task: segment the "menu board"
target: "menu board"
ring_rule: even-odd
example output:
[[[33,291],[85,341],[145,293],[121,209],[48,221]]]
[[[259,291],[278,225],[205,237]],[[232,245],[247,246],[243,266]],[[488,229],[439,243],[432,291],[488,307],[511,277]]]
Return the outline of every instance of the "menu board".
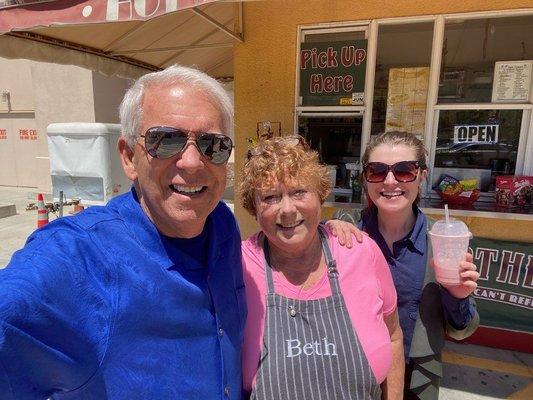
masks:
[[[492,102],[526,102],[530,101],[532,81],[533,60],[527,61],[519,61],[497,62],[495,64],[492,97]]]
[[[386,131],[405,131],[423,138],[425,124],[427,96],[429,81],[429,67],[415,67],[411,68],[391,68],[389,71],[389,76],[386,119]]]

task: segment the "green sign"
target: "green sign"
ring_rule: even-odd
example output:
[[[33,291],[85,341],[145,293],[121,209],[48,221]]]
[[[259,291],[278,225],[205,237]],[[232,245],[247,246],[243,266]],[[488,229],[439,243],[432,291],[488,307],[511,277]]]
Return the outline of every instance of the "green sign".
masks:
[[[482,325],[496,328],[500,328],[533,333],[533,247],[531,243],[521,243],[481,238],[474,238],[470,243],[474,260],[480,274],[477,288],[474,293]]]
[[[347,41],[316,43],[302,43],[300,53],[300,86],[301,106],[329,106],[362,105],[363,101],[367,52],[367,40],[353,40]]]

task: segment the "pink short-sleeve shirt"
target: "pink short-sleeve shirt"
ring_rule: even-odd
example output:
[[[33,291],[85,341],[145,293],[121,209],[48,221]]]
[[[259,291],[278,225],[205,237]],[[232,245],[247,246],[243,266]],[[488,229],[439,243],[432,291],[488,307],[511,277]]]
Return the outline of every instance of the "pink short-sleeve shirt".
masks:
[[[383,318],[396,310],[396,293],[389,268],[379,248],[371,238],[364,236],[363,244],[356,244],[350,249],[339,245],[337,239],[328,233],[328,239],[333,256],[337,263],[340,286],[353,326],[378,383],[383,382],[390,368],[392,357],[392,350],[389,333]],[[245,390],[250,391],[256,374],[262,346],[266,311],[266,297],[267,289],[262,248],[258,243],[257,234],[242,243],[243,263],[248,313],[244,336],[243,359],[243,382]],[[311,300],[331,296],[331,290],[326,272],[314,286],[304,291],[287,281],[281,273],[273,270],[273,276],[276,293],[285,297]]]

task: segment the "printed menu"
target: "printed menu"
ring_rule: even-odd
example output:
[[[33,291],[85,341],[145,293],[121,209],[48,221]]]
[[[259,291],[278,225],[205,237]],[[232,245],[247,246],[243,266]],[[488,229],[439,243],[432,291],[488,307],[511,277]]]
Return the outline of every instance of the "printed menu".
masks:
[[[530,101],[532,79],[533,61],[519,61],[497,62],[495,64],[492,97],[492,102],[526,102]]]
[[[414,67],[412,68],[390,68],[389,75],[386,120],[386,131],[390,131],[397,130],[412,133],[423,138],[425,123],[427,95],[428,91],[429,77],[429,67]]]

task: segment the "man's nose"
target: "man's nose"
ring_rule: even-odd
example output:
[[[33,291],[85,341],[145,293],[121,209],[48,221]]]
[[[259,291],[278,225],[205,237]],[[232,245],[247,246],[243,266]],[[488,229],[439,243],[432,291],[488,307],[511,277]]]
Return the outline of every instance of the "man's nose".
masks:
[[[396,184],[397,182],[397,181],[392,171],[388,171],[388,172],[385,179],[384,183],[387,184]]]
[[[204,161],[201,154],[194,141],[195,140],[190,139],[187,143],[177,159],[176,164],[179,168],[187,170],[192,171],[200,169],[204,167]]]

